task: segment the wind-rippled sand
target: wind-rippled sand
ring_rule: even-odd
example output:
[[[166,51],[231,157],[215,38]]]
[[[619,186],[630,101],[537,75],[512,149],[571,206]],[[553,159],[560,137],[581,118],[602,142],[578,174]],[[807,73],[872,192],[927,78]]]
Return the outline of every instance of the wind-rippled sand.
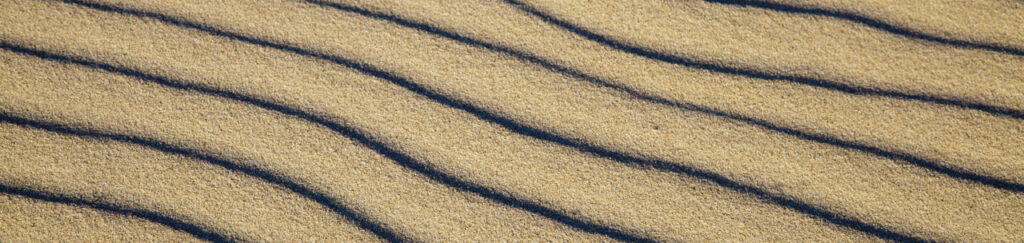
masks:
[[[0,2],[0,230],[0,242],[95,241],[243,241],[266,242],[321,241],[672,241],[1024,241],[1024,13],[1024,2],[1000,0],[915,2],[880,0],[854,2],[785,0],[717,1],[508,0],[504,1],[367,1],[28,0]]]

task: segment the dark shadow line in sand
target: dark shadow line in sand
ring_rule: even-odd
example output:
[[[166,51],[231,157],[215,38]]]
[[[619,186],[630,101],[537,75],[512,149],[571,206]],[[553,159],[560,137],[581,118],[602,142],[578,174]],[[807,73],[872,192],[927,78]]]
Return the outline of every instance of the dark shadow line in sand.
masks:
[[[139,145],[170,154],[177,154],[212,164],[275,184],[282,186],[300,195],[326,207],[364,229],[371,232],[384,239],[393,242],[402,241],[399,235],[349,208],[335,202],[323,194],[286,178],[258,168],[241,164],[193,150],[179,147],[160,141],[130,135],[109,133],[101,131],[93,131],[73,128],[60,124],[33,120],[4,113],[0,110],[0,121],[26,126],[53,132],[84,137],[110,140]],[[42,58],[71,62],[75,61],[70,59],[57,59],[50,56]],[[5,44],[0,43],[0,48],[9,49]],[[140,78],[140,76],[125,74],[129,76]],[[17,53],[21,51],[14,49]],[[76,63],[84,65],[88,64]]]
[[[81,199],[68,196],[34,190],[32,189],[0,184],[0,193],[12,194],[43,201],[70,205],[84,207],[129,217],[138,217],[176,230],[185,232],[198,238],[213,242],[232,242],[228,237],[208,230],[201,227],[170,216],[155,212],[98,201]],[[24,122],[32,123],[31,121],[23,120],[19,120],[5,114],[0,114],[0,121],[24,125]]]
[[[850,94],[878,96],[931,103],[981,111],[995,115],[1004,116],[1024,120],[1024,111],[970,101],[945,98],[927,94],[914,94],[891,90],[854,86],[835,81],[795,75],[774,74],[757,70],[725,66],[662,53],[645,47],[637,46],[618,41],[612,38],[599,34],[549,15],[531,6],[522,3],[516,0],[503,0],[508,3],[543,20],[548,23],[591,40],[624,52],[668,63],[717,72],[764,80],[776,80],[795,83],[839,91]]]
[[[846,20],[905,37],[923,40],[961,48],[971,48],[980,49],[1012,55],[1019,56],[1024,56],[1024,50],[1018,49],[1005,44],[993,43],[984,43],[961,40],[933,35],[918,31],[905,27],[887,23],[876,19],[853,13],[846,12],[839,10],[833,10],[808,7],[754,0],[704,0],[710,2],[730,5],[752,7],[782,12],[823,16]]]
[[[624,241],[653,241],[639,236],[634,236],[616,229],[572,217],[566,214],[531,201],[506,195],[497,191],[447,174],[394,149],[354,128],[345,126],[301,110],[254,97],[229,91],[189,84],[124,68],[115,67],[109,64],[88,61],[4,43],[0,43],[1,48],[52,60],[78,64],[109,71],[174,88],[195,91],[210,95],[234,100],[299,118],[328,128],[357,142],[394,161],[399,165],[423,175],[431,179],[456,189],[473,193],[501,204],[537,214],[583,231],[601,234]],[[350,210],[338,207],[355,219],[360,225],[386,239],[397,241],[402,240],[396,234],[356,214]],[[294,188],[307,193],[311,191],[295,183],[289,183],[289,188]],[[216,160],[229,168],[245,168],[223,160]],[[147,144],[155,144],[159,146],[170,146],[154,141],[138,141]],[[262,177],[264,172],[250,169],[248,172]],[[325,200],[330,201],[324,196],[318,194],[308,195]]]
[[[801,139],[848,149],[856,150],[895,160],[902,161],[955,178],[1019,193],[1024,193],[1024,185],[981,174],[947,166],[908,153],[886,150],[878,147],[843,139],[828,135],[817,134],[783,126],[758,118],[742,115],[692,103],[681,101],[674,101],[664,98],[646,94],[637,90],[589,75],[573,68],[560,65],[548,60],[499,44],[490,43],[478,40],[438,28],[425,23],[421,23],[385,13],[376,12],[353,6],[317,0],[305,0],[308,2],[335,9],[391,22],[403,26],[419,30],[468,45],[487,49],[491,51],[503,53],[559,73],[605,87],[617,90],[637,99],[657,104],[675,107],[686,110],[690,110],[742,122],[765,129],[793,136]]]
[[[406,79],[366,64],[335,56],[328,55],[285,44],[278,43],[219,30],[203,25],[159,14],[90,3],[81,3],[75,0],[60,0],[107,11],[157,19],[175,25],[204,31],[216,35],[261,46],[277,49],[305,56],[332,62],[390,82],[439,103],[468,113],[519,134],[577,149],[581,151],[612,159],[630,165],[667,171],[707,180],[727,188],[751,194],[768,202],[778,205],[843,226],[883,238],[910,241],[924,241],[908,235],[904,235],[850,218],[836,214],[784,196],[776,195],[752,186],[737,182],[715,173],[661,160],[650,160],[599,147],[586,142],[559,136],[542,130],[521,124],[513,120],[496,115],[466,102],[450,98]],[[357,132],[352,128],[344,127],[298,110],[291,110],[296,113],[283,112],[287,114],[304,114],[313,121],[333,129],[332,124],[344,129],[338,131],[391,158],[404,166],[408,163],[416,166],[405,166],[433,178],[441,176],[438,180],[454,187],[473,192],[495,200],[511,206],[514,201],[498,200],[499,196],[521,202],[527,202],[535,207],[527,207],[517,202],[515,207],[525,209],[588,232],[603,234],[617,239],[633,241],[646,239],[612,228],[571,218],[561,213],[524,200],[509,197],[494,191],[448,175],[434,169],[377,141]],[[263,101],[266,105],[260,105],[268,108],[270,103]],[[280,108],[291,109],[276,104]]]

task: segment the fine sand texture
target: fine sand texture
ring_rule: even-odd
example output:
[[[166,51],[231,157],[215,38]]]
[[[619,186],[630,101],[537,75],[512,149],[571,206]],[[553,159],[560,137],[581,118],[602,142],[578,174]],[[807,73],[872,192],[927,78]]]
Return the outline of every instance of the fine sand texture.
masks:
[[[609,0],[385,0],[363,1],[329,0],[0,0],[0,242],[394,242],[645,242],[848,242],[917,241],[1024,242],[1024,2],[1015,0],[936,1],[684,0],[619,1]]]

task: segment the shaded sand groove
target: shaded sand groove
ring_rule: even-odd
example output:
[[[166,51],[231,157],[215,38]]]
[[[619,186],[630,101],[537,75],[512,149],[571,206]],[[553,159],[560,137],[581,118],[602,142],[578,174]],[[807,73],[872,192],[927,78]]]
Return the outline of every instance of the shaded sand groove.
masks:
[[[531,54],[543,56],[555,63],[564,62],[590,73],[608,78],[599,78],[583,74],[579,78],[623,91],[633,96],[652,102],[673,105],[734,119],[795,136],[912,162],[957,177],[978,181],[998,187],[1020,190],[1022,178],[1013,176],[1020,167],[1021,150],[1010,147],[1021,142],[1019,134],[1020,123],[1011,119],[938,109],[918,109],[916,105],[832,92],[801,88],[789,92],[772,84],[754,86],[744,91],[754,90],[761,93],[746,95],[737,92],[732,87],[750,86],[745,81],[717,80],[684,89],[664,90],[673,86],[643,84],[646,80],[636,80],[645,76],[661,76],[666,79],[693,80],[688,75],[708,75],[697,73],[663,74],[671,67],[658,67],[663,70],[648,70],[644,75],[624,76],[619,74],[632,72],[634,67],[620,68],[600,60],[619,60],[620,56],[600,54],[570,45],[555,47],[563,52],[575,49],[582,49],[569,56],[595,56],[592,63],[573,65],[574,60],[542,51],[524,55],[529,61]],[[537,32],[545,33],[544,29],[530,28],[520,33],[488,33],[499,37],[490,42],[494,43],[521,40],[526,51],[555,43],[576,43],[580,41],[570,39],[558,42],[529,43],[537,41],[520,37]],[[973,131],[971,135],[928,132],[922,122],[944,127],[955,127]],[[501,23],[477,27],[471,29],[514,29],[528,19],[511,19]],[[465,22],[454,22],[438,16],[450,16],[442,12],[426,16],[430,22],[451,25],[445,27],[456,29]],[[478,10],[480,6],[463,6],[483,18],[508,15]],[[793,100],[809,92],[819,93],[834,100],[808,99]],[[430,9],[431,3],[416,5],[396,1],[395,5],[407,4],[412,9]],[[815,109],[836,111],[851,116],[840,116],[830,113],[812,113],[806,111]],[[952,149],[944,142],[951,139],[965,142]],[[760,106],[777,107],[786,111],[764,111]],[[730,96],[707,96],[719,92],[730,92]],[[852,117],[879,117],[874,120],[849,119]],[[711,90],[706,86],[722,86],[726,90]],[[779,116],[799,112],[801,116]],[[644,62],[643,57],[629,62]],[[736,109],[736,107],[751,107],[756,109]],[[672,93],[689,92],[686,96]],[[497,50],[506,49],[499,46],[491,49]],[[766,97],[786,97],[780,100]],[[475,23],[486,22],[482,20],[469,22]],[[477,37],[487,39],[488,35]],[[777,90],[783,92],[763,92]],[[558,67],[552,69],[567,70]],[[538,58],[543,63],[548,61]]]
[[[533,5],[522,5],[575,31],[584,32],[591,38],[598,38],[650,57],[738,74],[818,86],[848,92],[888,96],[961,106],[1014,117],[1020,119],[1024,116],[1022,70],[1023,57],[972,49],[950,48],[944,45],[922,41],[904,41],[908,38],[869,27],[843,21],[826,18],[817,25],[804,24],[817,19],[810,16],[760,9],[692,1],[683,2],[667,1],[633,4],[623,2],[595,11],[580,12],[580,6],[557,1],[539,1]],[[740,26],[760,27],[761,33],[752,33],[753,28],[736,28],[722,24],[728,19],[692,20],[683,22],[677,15],[710,14],[725,11],[747,13]],[[823,37],[815,39],[816,48],[802,48],[793,37],[812,36]],[[753,53],[756,47],[771,49],[788,48],[786,52]],[[677,42],[657,41],[654,37],[686,40]],[[768,21],[768,17],[786,18],[787,21]],[[720,35],[701,35],[711,31],[721,31]],[[861,42],[854,45],[843,43],[847,39]],[[739,50],[733,47],[741,45],[752,48]],[[718,45],[720,48],[700,48],[708,45]],[[844,32],[856,32],[852,35],[835,35]],[[633,23],[660,23],[651,25],[638,25]],[[931,51],[937,47],[945,50],[941,52]]]
[[[305,188],[300,183],[288,182],[288,179],[283,179],[274,175],[269,172],[262,171],[258,168],[245,169],[246,165],[236,165],[231,162],[215,158],[207,158],[210,157],[198,152],[182,151],[179,150],[185,150],[171,147],[171,145],[166,145],[166,143],[158,141],[146,141],[146,139],[141,139],[137,138],[133,139],[130,137],[124,140],[131,141],[141,140],[140,144],[155,144],[154,147],[164,150],[169,150],[170,152],[190,154],[206,159],[214,164],[217,164],[231,169],[238,170],[256,177],[266,180],[285,185],[285,187],[297,192],[303,196],[310,197],[324,204],[330,205],[333,207],[341,207],[328,202],[323,202],[327,199]],[[474,207],[471,205],[460,205],[456,204],[451,206],[459,206],[464,207],[468,210],[474,209],[473,214],[481,214],[479,207]],[[387,232],[382,233],[377,233],[385,239],[393,238],[394,237],[393,233]],[[81,64],[85,62],[79,60],[75,60],[64,57],[64,58],[56,60],[75,62]],[[428,189],[421,186],[406,186],[418,190]],[[150,79],[143,78],[143,80],[152,81],[156,82],[162,79],[156,78],[148,78]],[[170,83],[163,83],[160,85],[165,85],[176,88],[179,88]],[[94,64],[89,66],[109,67],[109,65],[105,66],[102,64]],[[175,108],[164,108],[167,110],[181,110],[181,108]],[[358,222],[366,228],[370,228],[364,225],[368,222]],[[48,55],[40,55],[49,58],[53,58],[52,54]],[[461,217],[460,220],[466,220],[471,217]],[[113,135],[114,139],[124,136]],[[202,92],[201,88],[191,88],[197,90]],[[126,73],[130,73],[133,71],[120,71]],[[148,77],[144,74],[140,74],[141,77]],[[371,229],[369,230],[378,231],[382,229]],[[408,207],[408,205],[395,205],[398,206],[403,206]],[[356,174],[361,170],[355,170]],[[221,109],[224,110],[235,110],[233,109]],[[418,203],[420,202],[414,201],[411,203]],[[449,201],[443,203],[454,203]],[[455,212],[449,211],[448,213],[457,213]],[[411,209],[417,209],[414,207],[410,207]],[[358,219],[356,221],[362,221],[364,220]],[[166,80],[162,80],[166,82],[171,82]],[[24,92],[28,94],[33,92]],[[84,119],[75,119],[79,121]],[[390,202],[393,204],[396,202]],[[563,232],[559,234],[565,234]]]
[[[516,5],[525,11],[537,16],[546,21],[592,40],[603,43],[616,49],[633,54],[674,64],[703,69],[727,74],[736,75],[765,80],[778,80],[835,90],[851,94],[862,95],[882,96],[891,98],[913,100],[946,105],[950,105],[973,109],[999,115],[1004,115],[1019,119],[1024,119],[1024,110],[997,106],[966,100],[946,98],[928,94],[915,94],[875,88],[867,88],[836,81],[802,75],[796,75],[776,74],[755,69],[741,68],[718,64],[707,61],[696,60],[676,55],[668,54],[648,48],[619,41],[605,35],[599,34],[557,18],[538,10],[531,6],[515,0],[506,0],[510,4]]]
[[[270,217],[266,220],[217,221],[208,213],[185,213],[185,220],[237,240],[276,241],[289,238],[355,240],[338,236],[427,241],[525,239],[697,241],[701,240],[943,240],[1020,240],[1021,202],[1021,121],[1010,117],[917,101],[865,96],[782,82],[767,82],[664,63],[620,51],[584,38],[502,2],[466,2],[453,9],[425,1],[339,3],[312,1],[145,1],[135,2],[66,0],[3,3],[2,112],[18,117],[115,134],[129,134],[276,174],[293,182],[267,195],[294,200],[238,200],[261,204],[264,210],[238,211],[239,217]],[[11,185],[54,188],[80,196],[117,194],[103,183],[72,187],[50,180],[44,169],[28,166],[40,156],[9,159],[19,171],[44,173],[36,179],[3,172]],[[138,193],[121,195],[115,204],[177,214],[210,205],[181,203],[165,198],[139,205]],[[317,227],[340,227],[346,230],[313,228],[266,231],[288,222],[273,215],[297,211],[286,205],[302,204]],[[313,202],[328,200],[345,205],[375,227],[348,221]],[[321,192],[323,200],[308,200],[287,192],[293,186]],[[954,46],[927,46],[937,53],[965,53]],[[1009,105],[1017,98],[1003,95],[986,101]],[[835,121],[847,110],[867,118]],[[494,21],[458,22],[459,18],[496,17]],[[32,150],[8,145],[5,141],[4,154]],[[210,178],[189,171],[182,181]],[[717,101],[707,94],[743,94]],[[777,110],[742,102],[781,104]],[[965,146],[926,142],[936,139],[955,141]],[[241,194],[221,185],[222,197]],[[989,68],[1010,75],[1017,70],[1002,67]],[[17,135],[34,142],[40,135]],[[526,27],[492,28],[512,23]],[[723,80],[741,85],[710,84]]]
[[[176,147],[159,141],[122,134],[112,134],[94,131],[70,129],[60,124],[56,124],[29,120],[22,117],[11,116],[6,114],[0,114],[0,120],[10,123],[32,127],[53,132],[83,137],[105,139],[144,146],[167,153],[181,155],[216,165],[287,188],[292,191],[329,208],[352,222],[382,238],[392,241],[397,241],[400,237],[390,230],[384,228],[380,225],[359,215],[351,209],[333,202],[321,193],[312,190],[295,182],[270,172],[257,168],[240,165],[237,163],[213,156],[190,150]],[[176,227],[202,238],[214,241],[225,241],[225,237],[202,231],[197,226],[187,225]],[[147,212],[139,213],[130,213],[136,215],[153,214]],[[158,219],[162,221],[171,221],[167,219]],[[183,223],[173,222],[168,225]],[[148,218],[162,218],[154,216]]]
[[[889,151],[873,146],[837,138],[832,136],[815,134],[780,126],[761,119],[734,114],[695,104],[671,101],[661,97],[656,97],[644,94],[636,90],[622,86],[585,74],[578,70],[555,64],[550,61],[501,45],[484,42],[454,33],[439,29],[430,25],[409,20],[399,17],[343,4],[328,2],[308,0],[309,2],[370,17],[389,21],[404,26],[424,31],[470,45],[482,47],[493,51],[505,53],[526,61],[538,64],[546,68],[607,87],[619,90],[644,101],[677,107],[735,120],[805,139],[861,151],[904,161],[958,178],[985,184],[995,187],[1024,193],[1024,185],[1010,181],[946,166],[935,162],[902,152]]]
[[[327,210],[294,203],[280,203],[295,201],[296,197],[290,196],[282,197],[286,193],[280,188],[268,187],[237,174],[227,173],[208,165],[193,166],[192,158],[175,154],[162,155],[154,150],[133,150],[132,146],[113,143],[82,143],[83,138],[107,140],[87,134],[90,132],[53,126],[42,122],[4,115],[5,132],[19,132],[4,134],[7,140],[30,136],[48,143],[8,143],[25,151],[8,155],[6,159],[25,162],[15,163],[9,172],[17,175],[3,175],[5,183],[28,184],[22,187],[40,188],[65,194],[72,192],[79,195],[60,195],[48,197],[77,204],[84,204],[110,211],[147,218],[211,241],[239,240],[252,241],[247,235],[260,234],[270,239],[287,239],[268,225],[236,225],[240,221],[252,221],[263,222],[275,220],[298,222],[314,222],[318,224],[288,226],[288,230],[302,232],[311,236],[319,234],[325,239],[353,239],[361,230],[346,224],[323,224],[335,220]],[[259,215],[246,214],[246,210],[267,211],[272,210],[261,203],[275,204],[288,208],[288,212],[280,211]],[[211,180],[207,182],[188,181],[188,177],[176,178],[183,174]],[[123,177],[113,171],[133,170],[141,172]],[[259,196],[269,199],[263,203],[237,199],[252,198]],[[78,141],[62,138],[54,132],[81,137]],[[25,188],[13,191],[39,195],[43,193]],[[184,210],[179,204],[194,204],[198,210]],[[104,158],[111,159],[114,163],[93,163]],[[14,124],[35,127],[13,129]],[[217,193],[226,193],[235,197],[216,196]],[[322,234],[335,234],[329,238]],[[134,183],[140,180],[151,183]],[[217,203],[228,200],[233,203]]]
[[[445,105],[466,111],[482,119],[493,122],[515,132],[536,138],[551,141],[566,146],[575,147],[585,152],[592,153],[628,164],[634,164],[705,179],[726,187],[743,192],[749,192],[759,197],[767,198],[770,202],[797,210],[810,215],[823,218],[837,224],[874,234],[885,238],[911,240],[911,237],[895,233],[827,212],[804,203],[768,193],[760,189],[733,181],[720,175],[683,166],[676,165],[663,161],[652,161],[626,155],[584,143],[573,142],[566,138],[558,137],[552,134],[519,124],[514,121],[499,117],[466,103],[454,100],[432,92],[401,78],[392,76],[373,67],[358,64],[336,57],[325,56],[293,47],[275,44],[218,30],[208,30],[208,32],[264,46],[269,46],[303,55],[329,60],[390,81]],[[409,159],[406,155],[397,153],[386,148],[375,149],[397,161],[408,161],[414,165],[405,166],[428,175],[437,175],[431,177],[454,187],[474,192],[503,203],[531,211],[584,230],[608,235],[617,239],[633,241],[644,240],[636,236],[626,234],[617,230],[572,218],[550,209],[544,208],[533,203],[494,193],[490,190],[429,169]],[[287,108],[231,93],[222,91],[214,91],[201,88],[190,88],[244,101],[288,114],[302,113],[298,111],[285,111]],[[349,131],[338,131],[363,142],[373,148],[381,147],[357,132]],[[175,21],[163,16],[156,16],[169,22],[199,29],[204,29],[197,24]],[[312,118],[315,123],[325,124],[320,118]],[[117,71],[123,73],[137,73],[137,71]],[[303,113],[296,116],[311,117]],[[146,16],[154,16],[156,14],[139,14]],[[118,10],[118,12],[132,12],[125,10]],[[161,77],[149,79],[163,80]],[[149,75],[131,75],[135,76],[151,76]],[[157,81],[163,83],[169,81]],[[110,66],[103,64],[99,66]]]
[[[102,69],[180,89],[197,91],[215,96],[219,96],[304,119],[331,129],[341,134],[354,139],[397,162],[404,167],[414,170],[444,184],[463,190],[473,192],[504,204],[528,210],[585,230],[609,235],[622,240],[638,241],[643,239],[609,228],[576,219],[528,201],[521,200],[497,193],[491,189],[467,182],[433,169],[368,137],[362,132],[338,124],[305,112],[256,98],[238,94],[233,92],[193,86],[132,70],[119,69],[108,64],[90,62],[5,44],[0,42],[0,48],[2,48],[53,60],[72,63]],[[30,123],[34,126],[82,136],[99,137],[146,145],[166,152],[183,154],[195,157],[286,187],[332,209],[382,238],[394,241],[400,239],[396,234],[356,214],[349,209],[331,202],[324,196],[300,185],[266,171],[262,171],[256,168],[247,168],[225,160],[174,147],[161,142],[128,136],[62,129],[57,125],[28,122],[21,118],[5,118],[14,123]]]
[[[20,196],[49,202],[58,203],[105,211],[126,216],[142,218],[152,222],[161,224],[167,227],[186,232],[197,238],[209,241],[218,242],[222,242],[227,241],[228,237],[211,232],[209,232],[198,226],[184,222],[178,219],[145,210],[130,208],[124,208],[104,202],[90,201],[73,198],[62,195],[56,195],[49,193],[37,191],[30,189],[13,187],[5,185],[0,185],[0,193]],[[20,210],[5,211],[5,215],[16,215]],[[17,225],[6,225],[5,229],[10,229],[21,226]],[[16,203],[12,203],[8,200],[5,205],[16,205]],[[5,195],[5,199],[13,201],[8,195]],[[124,232],[121,234],[129,234],[132,232]],[[6,237],[12,237],[10,234]]]
[[[841,1],[770,0],[767,1],[744,1],[748,6],[766,7],[772,9],[837,17],[859,22],[889,31],[924,39],[948,44],[987,49],[1020,55],[1024,55],[1024,33],[1012,27],[1024,25],[1024,16],[1017,14],[1024,9],[1024,1],[978,1],[969,3],[957,1],[944,1],[928,2],[883,0],[863,1],[857,4]]]
[[[938,34],[926,33],[918,29],[923,29],[916,26],[914,22],[904,23],[912,27],[895,25],[889,22],[901,22],[899,18],[894,18],[887,16],[869,16],[849,10],[855,6],[845,6],[835,7],[835,3],[823,4],[816,6],[813,2],[789,1],[774,2],[756,0],[750,1],[744,0],[738,1],[706,0],[711,2],[761,8],[784,12],[817,15],[843,19],[859,23],[895,34],[948,45],[967,48],[977,48],[1020,56],[1024,56],[1024,50],[1017,47],[1010,43],[1001,43],[984,39],[994,39],[990,37],[982,37],[980,41],[965,40],[961,39],[950,31],[934,30],[924,30],[928,32],[939,32]],[[1008,28],[984,26],[985,34],[1010,39],[1014,39],[1013,35],[1020,35],[1020,33],[1005,32],[999,33],[990,33],[1012,29]],[[988,23],[1024,23],[1024,18],[1010,15],[996,21],[989,20]],[[1021,9],[1024,5],[1016,4],[1011,2],[1003,1],[1006,5]],[[914,12],[902,13],[913,18]],[[980,31],[964,31],[960,30],[967,34],[975,33]],[[886,4],[900,4],[895,2],[882,2]],[[960,27],[953,24],[945,23],[949,26]],[[936,8],[941,9],[943,4],[933,4],[940,6]],[[984,2],[978,2],[982,4],[993,4]],[[974,39],[979,37],[968,37],[968,39]],[[997,14],[1003,11],[992,11]],[[928,26],[934,28],[943,26]],[[928,23],[928,21],[919,21],[918,22]],[[1024,39],[1017,36],[1017,40]],[[909,5],[915,4],[908,1]],[[996,19],[989,15],[988,18]],[[948,12],[955,12],[947,9]],[[915,6],[919,8],[924,6]]]
[[[54,197],[52,194],[29,194],[22,188],[6,188],[0,198],[4,207],[0,207],[0,213],[11,218],[19,218],[19,222],[2,221],[5,231],[0,232],[0,238],[7,239],[29,238],[46,241],[70,240],[75,241],[166,241],[189,242],[205,242],[203,240],[160,224],[117,213],[111,213],[101,209],[97,210],[81,204],[75,205],[76,199]],[[85,202],[86,205],[99,206],[94,203]],[[56,198],[57,202],[50,202]]]

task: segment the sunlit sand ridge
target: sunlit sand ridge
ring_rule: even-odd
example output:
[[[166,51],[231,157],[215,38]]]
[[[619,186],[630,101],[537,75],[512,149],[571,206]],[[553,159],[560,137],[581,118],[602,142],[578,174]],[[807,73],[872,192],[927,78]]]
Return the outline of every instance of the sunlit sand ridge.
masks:
[[[0,195],[1,241],[608,241],[886,241],[1021,241],[1024,237],[1024,63],[1018,14],[1024,3],[992,0],[924,6],[896,1],[844,2],[592,1],[142,1],[31,0],[0,2]],[[924,11],[943,11],[931,19]]]

